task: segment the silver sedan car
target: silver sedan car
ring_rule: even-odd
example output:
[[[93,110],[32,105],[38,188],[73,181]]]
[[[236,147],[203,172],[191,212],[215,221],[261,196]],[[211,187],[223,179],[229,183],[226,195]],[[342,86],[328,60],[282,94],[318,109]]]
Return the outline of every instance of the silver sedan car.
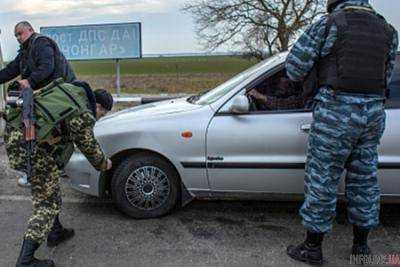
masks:
[[[306,104],[302,107],[280,105],[280,107],[264,105],[262,109],[248,97],[248,92],[252,90],[284,98],[281,92],[301,90],[301,85],[275,82],[284,78],[284,64],[287,54],[282,53],[264,61],[239,74],[216,88],[201,95],[138,106],[109,115],[98,122],[95,128],[95,134],[107,155],[112,159],[114,167],[111,171],[101,173],[96,171],[78,150],[73,156],[66,170],[72,187],[87,194],[101,197],[110,195],[119,210],[135,218],[150,218],[165,215],[178,205],[184,205],[194,198],[216,198],[288,200],[301,199],[303,195],[303,182],[307,137],[312,119],[310,105]],[[394,78],[391,84],[391,97],[387,102],[387,128],[380,147],[380,164],[379,175],[384,200],[394,202],[400,201],[400,66],[397,64]],[[344,193],[344,182],[339,189],[339,195]]]

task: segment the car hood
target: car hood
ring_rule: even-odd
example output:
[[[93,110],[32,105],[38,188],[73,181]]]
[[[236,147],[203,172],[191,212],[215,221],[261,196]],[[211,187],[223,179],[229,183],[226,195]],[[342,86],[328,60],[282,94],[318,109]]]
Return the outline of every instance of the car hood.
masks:
[[[140,119],[146,119],[171,114],[185,112],[201,108],[203,106],[192,104],[186,101],[186,98],[181,98],[177,99],[169,100],[147,104],[142,105],[130,108],[114,113],[103,118],[97,122],[96,126],[99,127],[104,124],[110,125],[108,124],[118,121],[130,121]]]

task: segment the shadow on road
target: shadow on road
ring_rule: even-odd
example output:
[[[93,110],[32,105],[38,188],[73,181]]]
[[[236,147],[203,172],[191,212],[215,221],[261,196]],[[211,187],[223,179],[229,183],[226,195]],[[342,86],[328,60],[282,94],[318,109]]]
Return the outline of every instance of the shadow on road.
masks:
[[[263,201],[213,200],[195,200],[184,207],[178,207],[163,218],[171,216],[179,218],[184,223],[189,223],[195,220],[204,221],[214,221],[226,225],[242,225],[247,222],[266,222],[272,217],[276,218],[281,217],[285,219],[291,218],[295,220],[299,218],[298,211],[303,202],[279,202]],[[97,198],[86,196],[82,203],[78,204],[78,207],[81,212],[88,214],[99,214],[99,209],[104,214],[123,220],[134,220],[134,219],[118,211],[114,204],[110,200],[106,200],[99,202]],[[384,227],[399,227],[400,223],[400,204],[382,204],[381,209],[381,225]],[[335,222],[340,225],[348,225],[347,218],[346,203],[339,203],[337,206],[337,213]],[[278,231],[284,229],[280,227],[270,227]]]

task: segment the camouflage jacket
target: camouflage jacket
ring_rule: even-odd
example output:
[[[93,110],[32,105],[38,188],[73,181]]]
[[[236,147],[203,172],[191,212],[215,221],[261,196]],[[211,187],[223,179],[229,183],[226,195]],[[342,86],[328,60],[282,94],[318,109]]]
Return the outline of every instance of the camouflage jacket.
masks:
[[[286,64],[287,74],[292,81],[303,81],[311,71],[318,60],[328,55],[337,39],[337,29],[336,25],[332,25],[326,37],[328,16],[325,16],[315,23],[308,29],[303,34],[294,45],[287,58]],[[387,77],[388,85],[391,79],[394,67],[398,45],[398,35],[396,30],[395,32],[392,44],[392,48],[389,56],[390,60],[388,63],[386,77]],[[370,8],[372,8],[366,0],[349,0],[337,6],[335,10],[342,9],[347,6],[364,6]],[[386,95],[390,95],[388,91]]]
[[[95,169],[99,171],[105,171],[107,167],[107,158],[94,136],[93,129],[96,121],[90,112],[86,112],[78,116],[74,116],[66,120],[64,126],[67,133],[62,134],[60,142],[52,144],[46,143],[38,143],[37,147],[45,151],[53,158],[60,169],[63,169],[68,162],[75,149],[74,145],[81,151]],[[21,171],[26,171],[26,158],[27,152],[24,145],[24,136],[22,130],[14,127],[7,123],[4,138],[6,144],[6,148],[10,164],[13,169]]]
[[[77,116],[73,117],[65,122],[65,127],[67,128],[68,136],[67,138],[63,139],[65,143],[65,140],[73,143],[84,155],[95,169],[99,171],[105,171],[107,168],[107,158],[99,144],[94,135],[93,128],[96,122],[92,114],[87,112]],[[69,161],[69,158],[65,159]],[[64,162],[65,165],[68,162]],[[64,145],[60,145],[61,147]]]

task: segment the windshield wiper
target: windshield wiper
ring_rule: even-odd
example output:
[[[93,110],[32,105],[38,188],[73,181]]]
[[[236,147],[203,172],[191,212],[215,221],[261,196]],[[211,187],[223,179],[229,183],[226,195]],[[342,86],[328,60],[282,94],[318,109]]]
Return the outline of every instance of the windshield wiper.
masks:
[[[187,98],[187,102],[192,103],[193,103],[199,99],[201,97],[198,95],[193,95]]]
[[[196,95],[193,95],[187,98],[187,100],[189,103],[193,103],[199,100],[200,98],[201,97],[210,91],[212,90],[210,89],[208,90],[207,90]]]

